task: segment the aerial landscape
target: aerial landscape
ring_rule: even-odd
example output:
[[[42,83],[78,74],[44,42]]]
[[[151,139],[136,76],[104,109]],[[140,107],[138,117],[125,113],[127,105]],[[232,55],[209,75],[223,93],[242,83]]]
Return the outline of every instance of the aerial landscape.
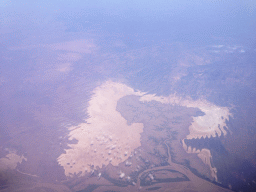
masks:
[[[250,0],[244,1],[191,1],[181,0],[149,2],[144,0],[138,1],[76,1],[58,0],[39,2],[2,0],[0,4],[0,114],[0,192],[33,192],[44,191],[55,192],[154,191],[158,192],[171,191],[177,192],[234,191],[244,192],[256,190],[256,49],[256,2]]]

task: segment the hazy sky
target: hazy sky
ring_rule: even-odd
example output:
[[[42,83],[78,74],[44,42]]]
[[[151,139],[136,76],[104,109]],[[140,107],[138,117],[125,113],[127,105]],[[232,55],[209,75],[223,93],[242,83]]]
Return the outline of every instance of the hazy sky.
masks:
[[[256,1],[250,0],[210,0],[212,1],[196,0],[192,1],[188,0],[170,0],[150,1],[142,0],[138,1],[132,0],[122,0],[124,1],[112,0],[108,1],[102,0],[77,0],[73,1],[59,0],[31,1],[33,0],[13,1],[2,0],[0,3],[0,19],[1,23],[0,34],[9,34],[13,32],[23,33],[24,36],[29,36],[32,31],[44,31],[48,33],[55,33],[58,29],[66,31],[68,27],[73,30],[79,25],[83,27],[75,30],[99,29],[135,33],[137,32],[142,33],[152,32],[161,33],[168,35],[183,34],[188,40],[194,36],[205,36],[206,39],[209,34],[220,36],[229,36],[243,38],[255,38],[256,19]]]

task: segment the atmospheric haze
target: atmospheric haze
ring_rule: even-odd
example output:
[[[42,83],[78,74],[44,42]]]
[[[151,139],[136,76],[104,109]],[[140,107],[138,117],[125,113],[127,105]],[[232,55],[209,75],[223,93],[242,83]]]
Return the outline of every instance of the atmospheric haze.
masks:
[[[79,0],[75,1],[57,0],[38,2],[26,0],[16,1],[2,0],[0,4],[0,115],[0,191],[94,191],[244,191],[256,191],[256,126],[256,87],[256,35],[255,31],[256,3],[252,0],[239,0],[213,1],[194,0],[127,1]]]

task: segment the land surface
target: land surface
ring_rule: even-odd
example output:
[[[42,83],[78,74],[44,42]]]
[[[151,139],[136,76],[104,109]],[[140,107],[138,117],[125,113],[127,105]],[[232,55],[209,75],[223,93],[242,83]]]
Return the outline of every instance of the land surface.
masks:
[[[111,82],[108,82],[95,90],[95,94],[92,98],[88,111],[90,117],[87,122],[71,129],[70,134],[70,140],[77,139],[78,141],[70,145],[66,152],[59,157],[59,164],[64,167],[65,173],[70,179],[64,183],[75,191],[100,191],[104,190],[131,191],[136,191],[140,190],[145,191],[151,190],[162,191],[168,190],[179,191],[193,190],[196,191],[204,191],[208,188],[214,191],[226,191],[228,190],[212,183],[216,177],[212,172],[212,165],[210,161],[206,161],[212,156],[206,149],[202,149],[197,152],[192,153],[190,149],[184,149],[184,143],[182,142],[190,133],[190,127],[197,117],[205,115],[199,108],[193,107],[189,107],[171,103],[166,103],[153,99],[145,102],[140,98],[146,97],[144,93],[136,92],[124,85]],[[71,160],[81,159],[76,167],[76,163],[70,164]],[[83,157],[80,155],[85,152],[88,154]],[[97,155],[99,151],[101,155]],[[205,180],[209,178],[212,180]]]

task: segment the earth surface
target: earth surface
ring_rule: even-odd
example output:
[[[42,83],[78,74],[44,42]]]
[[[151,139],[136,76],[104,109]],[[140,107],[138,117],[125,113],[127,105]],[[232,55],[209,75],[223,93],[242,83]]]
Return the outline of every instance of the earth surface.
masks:
[[[41,3],[6,1],[0,2],[1,15],[0,40],[0,114],[0,191],[48,192],[77,191],[83,192],[110,191],[174,191],[178,192],[233,191],[256,191],[256,83],[256,57],[255,12],[256,4],[251,1],[230,3],[215,1],[209,3],[198,0],[193,3],[178,1],[153,3],[142,0],[141,4],[135,1],[119,3],[112,1],[107,4],[100,0],[98,4],[88,1],[67,2],[49,1]]]

